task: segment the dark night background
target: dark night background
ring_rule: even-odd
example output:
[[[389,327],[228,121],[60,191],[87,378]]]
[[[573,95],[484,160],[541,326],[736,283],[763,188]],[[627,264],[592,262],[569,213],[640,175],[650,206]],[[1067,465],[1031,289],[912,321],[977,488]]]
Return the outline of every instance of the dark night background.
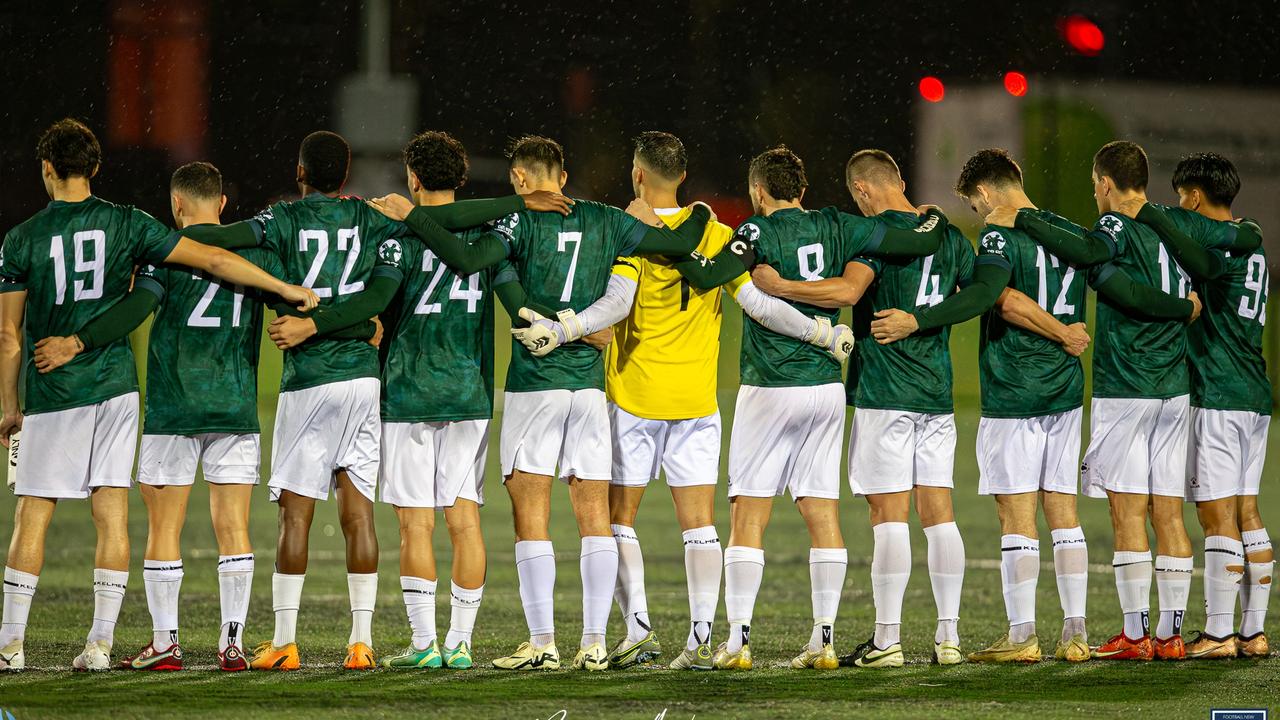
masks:
[[[1026,3],[792,2],[667,1],[650,3],[416,2],[391,0],[391,71],[418,80],[418,126],[450,130],[465,143],[474,159],[497,158],[509,137],[529,132],[548,134],[565,143],[571,193],[624,205],[630,198],[628,139],[643,129],[666,129],[681,135],[690,150],[690,189],[701,198],[743,198],[745,160],[767,146],[785,141],[807,160],[811,187],[805,204],[852,206],[840,182],[844,160],[858,147],[882,147],[901,159],[911,178],[917,80],[930,74],[951,84],[998,83],[1006,70],[1059,78],[1144,79],[1237,87],[1280,87],[1280,40],[1275,3],[1060,1]],[[0,52],[4,58],[0,118],[0,231],[6,231],[46,203],[33,155],[41,129],[67,114],[85,119],[105,143],[105,161],[94,192],[113,201],[135,203],[168,222],[167,175],[183,161],[206,158],[222,168],[228,184],[227,220],[242,218],[276,197],[295,192],[293,167],[298,141],[310,130],[334,127],[337,81],[359,70],[362,15],[359,3],[307,0],[218,3],[201,0],[117,0],[113,2],[4,2],[0,4]],[[1078,55],[1066,45],[1054,23],[1073,12],[1087,16],[1106,32],[1106,49],[1095,58]],[[506,193],[499,171],[476,174],[465,194]]]

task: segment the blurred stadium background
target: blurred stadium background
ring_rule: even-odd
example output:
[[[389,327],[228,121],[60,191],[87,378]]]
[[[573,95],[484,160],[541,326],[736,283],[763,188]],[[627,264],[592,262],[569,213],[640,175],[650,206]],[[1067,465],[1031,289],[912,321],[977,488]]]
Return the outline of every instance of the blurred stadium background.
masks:
[[[569,194],[624,205],[630,199],[630,138],[643,129],[665,129],[683,137],[691,158],[684,200],[706,199],[730,225],[751,213],[745,190],[746,161],[765,147],[785,141],[806,161],[811,185],[804,204],[856,210],[842,186],[843,163],[856,148],[881,147],[898,158],[914,200],[938,203],[966,230],[978,222],[950,191],[963,160],[978,147],[1006,146],[1022,164],[1033,200],[1088,225],[1096,215],[1087,180],[1092,152],[1107,139],[1126,138],[1143,144],[1152,157],[1151,199],[1174,202],[1167,180],[1178,157],[1193,151],[1219,151],[1235,161],[1245,184],[1235,209],[1262,222],[1273,265],[1280,259],[1280,41],[1268,3],[1083,0],[985,4],[889,2],[734,3],[727,0],[660,0],[648,4],[282,0],[242,3],[183,0],[0,2],[0,139],[0,233],[46,204],[34,156],[35,139],[50,122],[68,115],[84,119],[102,138],[106,157],[94,192],[169,220],[168,176],[182,162],[208,159],[223,170],[229,199],[224,221],[243,219],[276,199],[293,197],[297,144],[312,129],[334,129],[350,138],[357,156],[347,192],[369,196],[403,191],[402,143],[418,129],[446,129],[466,143],[472,176],[461,197],[509,194],[502,150],[510,137],[534,131],[566,145]],[[854,711],[896,716],[1129,716],[1136,712],[1203,718],[1208,708],[1276,705],[1280,662],[1188,665],[1175,668],[965,668],[937,673],[926,665],[934,613],[919,531],[904,634],[913,664],[900,674],[840,673],[826,680],[774,668],[809,630],[802,524],[780,501],[768,543],[769,563],[752,641],[765,667],[748,677],[684,677],[638,671],[617,677],[399,676],[352,677],[334,670],[348,631],[340,536],[332,505],[317,511],[301,625],[304,661],[328,665],[295,678],[143,677],[120,674],[87,682],[61,671],[0,679],[0,706],[22,717],[85,713],[107,706],[126,716],[360,713],[380,717],[420,710],[423,702],[504,716],[652,717],[667,707],[674,717],[819,717]],[[995,638],[1003,624],[994,508],[976,495],[977,322],[953,333],[959,442],[956,505],[970,563],[961,630],[968,649]],[[93,531],[86,503],[67,503],[57,514],[28,638],[30,665],[66,668],[89,621]],[[509,506],[497,473],[495,433],[484,516],[491,571],[476,638],[482,665],[524,633],[513,568]],[[661,638],[673,649],[684,634],[686,605],[677,531],[667,490],[655,484],[640,515],[652,608]],[[184,539],[183,633],[191,664],[212,664],[218,600],[204,489],[197,486]],[[851,647],[870,629],[869,538],[864,502],[846,497],[841,505],[851,564],[837,633],[840,646]],[[1095,643],[1114,631],[1117,609],[1109,567],[1110,535],[1105,502],[1083,500],[1082,515],[1094,564],[1089,607]],[[557,487],[554,537],[561,557],[557,613],[564,652],[579,629],[577,542],[563,487]],[[394,516],[379,508],[382,582],[374,641],[389,651],[408,636],[395,578],[398,541]],[[275,518],[264,489],[255,499],[251,534],[259,557],[249,641],[268,637]],[[136,498],[131,517],[135,569],[118,636],[117,654],[145,642],[149,627],[139,569],[147,518]],[[736,391],[740,314],[727,300],[719,387],[727,441]],[[280,355],[264,343],[259,402],[265,431],[273,419]],[[1060,617],[1051,570],[1040,575],[1041,639],[1054,637]],[[1275,446],[1262,491],[1264,518],[1280,518]],[[502,385],[509,348],[500,311],[497,385]],[[14,498],[0,492],[0,536],[9,536]],[[1198,577],[1186,627],[1204,622]],[[449,545],[442,530],[436,542],[442,578],[448,574]],[[1268,328],[1268,360],[1275,378],[1280,335]],[[717,523],[727,538],[728,503],[720,496]],[[146,327],[132,338],[144,364]],[[1189,505],[1185,517],[1199,548],[1198,526]]]

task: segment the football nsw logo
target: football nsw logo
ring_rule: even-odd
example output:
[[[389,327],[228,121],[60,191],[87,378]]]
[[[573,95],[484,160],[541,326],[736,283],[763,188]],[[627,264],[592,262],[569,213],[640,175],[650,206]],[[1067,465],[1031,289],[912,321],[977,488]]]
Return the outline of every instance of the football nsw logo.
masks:
[[[982,237],[981,242],[982,247],[990,252],[1003,255],[1007,241],[999,231],[992,231],[987,233]]]
[[[760,228],[753,223],[746,223],[740,228],[736,234],[738,238],[744,239],[748,242],[754,244],[758,239],[760,235]]]
[[[1103,216],[1099,221],[1099,228],[1115,239],[1124,226],[1123,221],[1115,215],[1109,214]]]
[[[403,251],[400,242],[395,239],[388,239],[381,244],[378,251],[379,256],[382,261],[393,266],[398,266],[402,258]]]
[[[498,220],[494,224],[494,229],[501,233],[509,239],[513,237],[516,229],[519,223],[519,215],[514,213]]]

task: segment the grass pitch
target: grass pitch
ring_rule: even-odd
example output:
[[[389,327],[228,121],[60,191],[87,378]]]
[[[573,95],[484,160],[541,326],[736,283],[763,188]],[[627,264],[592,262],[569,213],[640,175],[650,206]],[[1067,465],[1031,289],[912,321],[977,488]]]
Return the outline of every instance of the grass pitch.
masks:
[[[219,617],[214,544],[204,485],[195,486],[183,540],[186,571],[181,606],[182,637],[189,670],[179,673],[71,674],[68,664],[82,646],[92,613],[91,575],[94,534],[87,503],[65,502],[56,513],[27,637],[28,672],[0,678],[0,707],[19,719],[84,715],[120,717],[402,717],[412,714],[514,718],[824,718],[1126,717],[1206,718],[1210,708],[1272,707],[1280,703],[1280,659],[1166,664],[1043,663],[1028,667],[959,666],[945,669],[929,665],[935,613],[925,562],[925,536],[913,522],[912,541],[916,562],[905,602],[903,636],[909,664],[901,670],[792,671],[785,666],[810,634],[807,534],[790,501],[779,499],[767,537],[765,577],[751,630],[757,668],[749,673],[679,673],[655,667],[593,674],[569,671],[517,675],[486,669],[492,658],[512,650],[526,635],[517,589],[508,500],[498,479],[495,435],[483,512],[490,568],[474,641],[477,670],[344,673],[339,667],[350,627],[341,541],[334,504],[318,506],[298,634],[305,669],[291,674],[213,672]],[[976,330],[972,322],[955,334],[957,419],[960,433],[954,505],[969,557],[960,627],[964,649],[973,650],[1001,635],[1005,625],[998,566],[999,531],[992,500],[977,497],[973,440],[977,425]],[[688,628],[681,538],[666,488],[654,483],[643,505],[637,529],[644,549],[650,611],[668,660],[679,651]],[[864,502],[846,495],[840,509],[850,563],[836,630],[837,651],[845,652],[868,635],[874,621],[869,575],[871,536]],[[552,533],[558,557],[557,606],[558,643],[566,667],[576,649],[581,619],[577,539],[565,486],[556,485]],[[1081,514],[1092,561],[1089,602],[1091,641],[1096,645],[1119,628],[1119,614],[1110,567],[1111,541],[1106,502],[1081,498]],[[391,508],[379,505],[380,593],[374,624],[375,649],[382,654],[402,647],[410,635],[399,593],[397,526]],[[258,561],[247,632],[250,645],[271,637],[270,582],[277,524],[264,487],[255,496],[250,527]],[[116,638],[116,657],[135,651],[149,640],[150,626],[140,570],[147,518],[136,493],[130,517],[134,564]],[[1039,585],[1038,622],[1042,645],[1050,654],[1062,622],[1047,541]],[[727,445],[736,381],[738,320],[731,308],[725,325],[721,402]],[[1273,460],[1264,481],[1263,515],[1274,524],[1280,516]],[[1196,574],[1185,631],[1203,626],[1202,577]],[[447,581],[451,553],[442,520],[435,541],[441,579]],[[0,536],[10,537],[14,498],[0,492]],[[722,541],[728,538],[728,504],[722,493],[716,510]],[[262,386],[275,387],[274,352],[268,352]],[[1190,505],[1185,516],[1199,556],[1201,537]],[[440,632],[448,627],[447,593],[436,612]],[[725,634],[723,602],[714,635],[717,643]],[[263,401],[264,427],[269,428],[274,398]],[[610,641],[623,632],[615,607]]]

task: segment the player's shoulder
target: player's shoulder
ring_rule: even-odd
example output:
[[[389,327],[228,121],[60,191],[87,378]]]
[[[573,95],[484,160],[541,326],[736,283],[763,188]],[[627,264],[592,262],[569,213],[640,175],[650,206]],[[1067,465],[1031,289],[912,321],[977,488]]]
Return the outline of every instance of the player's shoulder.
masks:
[[[712,256],[725,246],[732,239],[735,229],[717,221],[708,223],[704,231],[703,238],[698,249],[705,255]]]
[[[1123,237],[1136,231],[1137,222],[1116,212],[1106,212],[1101,215],[1095,223],[1094,230],[1102,232],[1117,241]]]
[[[760,239],[762,235],[772,230],[773,225],[778,221],[771,216],[753,215],[740,222],[732,233],[732,237],[745,239],[751,242],[755,242]]]
[[[618,207],[597,201],[573,198],[574,202],[569,217],[577,216],[581,220],[589,221],[610,218],[611,219],[626,215],[624,211]],[[565,217],[555,212],[543,212],[541,213],[530,213],[541,216]]]

